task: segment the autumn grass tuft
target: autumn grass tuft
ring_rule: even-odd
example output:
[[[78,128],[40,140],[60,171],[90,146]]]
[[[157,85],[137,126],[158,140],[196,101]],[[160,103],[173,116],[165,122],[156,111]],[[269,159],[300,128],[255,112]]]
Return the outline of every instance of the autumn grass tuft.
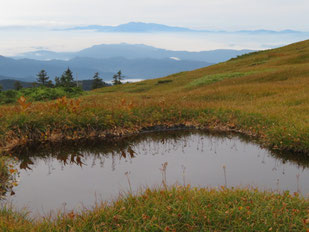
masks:
[[[102,203],[91,210],[80,213],[70,212],[55,219],[28,220],[26,214],[16,213],[7,209],[0,210],[0,227],[1,231],[283,231],[307,231],[309,228],[309,202],[296,194],[292,196],[287,191],[283,194],[279,194],[268,192],[260,192],[256,190],[242,189],[228,189],[223,187],[219,189],[191,188],[189,187],[175,186],[168,189],[147,189],[140,194],[135,195],[129,194],[111,203]]]

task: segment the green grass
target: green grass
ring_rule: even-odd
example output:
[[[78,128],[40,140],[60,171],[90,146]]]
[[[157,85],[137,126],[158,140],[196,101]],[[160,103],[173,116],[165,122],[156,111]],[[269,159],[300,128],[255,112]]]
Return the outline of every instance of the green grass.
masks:
[[[135,195],[127,194],[116,201],[109,204],[105,203],[100,204],[91,210],[80,213],[70,212],[65,215],[60,215],[54,220],[48,219],[31,221],[25,213],[17,213],[4,207],[0,212],[0,227],[1,231],[245,231],[278,231],[282,232],[303,231],[307,231],[309,220],[308,216],[309,202],[296,195],[292,196],[287,192],[282,195],[268,192],[260,192],[256,190],[251,190],[229,189],[223,188],[219,190],[199,188],[194,188],[177,186],[167,189],[146,189],[143,193]]]
[[[216,82],[221,81],[225,79],[235,78],[244,76],[250,74],[250,72],[246,73],[236,72],[232,72],[234,73],[224,73],[208,75],[202,77],[195,80],[194,80],[188,84],[188,87],[197,87],[210,84]]]
[[[49,88],[41,86],[42,87],[30,88],[26,88],[16,91],[18,90],[9,90],[1,92],[0,93],[0,105],[3,104],[16,103],[18,99],[22,96],[26,97],[29,101],[33,102],[34,101],[41,101],[54,100],[60,98],[64,96],[71,98],[73,97],[77,97],[82,95],[82,90],[79,88],[63,87]]]

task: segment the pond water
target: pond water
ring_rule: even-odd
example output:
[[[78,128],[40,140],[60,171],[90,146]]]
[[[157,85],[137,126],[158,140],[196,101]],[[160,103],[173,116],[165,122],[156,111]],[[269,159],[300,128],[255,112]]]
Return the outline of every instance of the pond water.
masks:
[[[18,156],[18,167],[19,171],[18,186],[13,188],[13,195],[8,194],[6,202],[10,202],[15,207],[19,209],[25,207],[33,213],[44,215],[51,211],[89,208],[99,201],[109,201],[117,198],[120,194],[130,190],[136,192],[145,187],[159,187],[164,179],[162,165],[166,164],[166,181],[168,185],[177,184],[187,184],[200,187],[218,187],[227,185],[227,187],[257,187],[261,190],[285,191],[298,192],[306,196],[309,192],[309,161],[300,159],[295,156],[277,156],[266,150],[237,136],[217,135],[212,135],[205,132],[189,131],[159,132],[141,135],[119,141],[112,141],[89,144],[85,147],[73,145],[68,147],[54,146],[47,148],[40,152],[29,151]]]

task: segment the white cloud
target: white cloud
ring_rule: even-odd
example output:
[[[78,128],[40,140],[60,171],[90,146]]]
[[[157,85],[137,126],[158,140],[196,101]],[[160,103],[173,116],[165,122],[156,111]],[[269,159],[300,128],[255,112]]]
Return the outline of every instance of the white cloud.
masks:
[[[140,0],[48,0],[12,0],[8,1],[3,1],[0,5],[0,25],[32,25],[59,26],[89,24],[114,25],[124,23],[131,21],[138,21],[162,23],[178,26],[184,26],[196,28],[237,29],[255,29],[259,28],[276,29],[283,29],[288,28],[302,30],[306,29],[309,30],[309,25],[304,24],[309,21],[309,1],[303,0],[224,0],[148,0],[146,1]]]
[[[177,57],[170,57],[170,59],[178,61],[182,60],[181,59]]]

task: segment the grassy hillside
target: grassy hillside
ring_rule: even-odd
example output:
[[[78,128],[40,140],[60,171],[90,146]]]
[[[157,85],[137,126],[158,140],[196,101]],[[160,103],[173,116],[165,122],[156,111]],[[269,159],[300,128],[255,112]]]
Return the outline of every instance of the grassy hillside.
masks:
[[[296,158],[301,153],[309,155],[309,40],[281,48],[241,56],[230,61],[194,71],[175,74],[164,78],[117,86],[102,88],[75,99],[62,98],[51,102],[38,102],[30,104],[22,99],[15,105],[0,106],[0,149],[3,154],[14,151],[33,143],[98,138],[103,139],[107,136],[120,136],[132,133],[137,133],[142,130],[180,126],[193,126],[212,130],[233,131],[251,136],[262,145],[280,151],[292,151]],[[0,212],[0,228],[5,231],[121,231],[125,230],[130,231],[195,231],[199,230],[220,231],[229,231],[234,229],[241,231],[308,231],[308,201],[287,193],[283,195],[245,190],[228,190],[223,188],[222,191],[176,187],[171,189],[155,190],[147,190],[140,196],[128,196],[110,205],[99,206],[91,211],[83,212],[79,215],[72,213],[60,217],[55,221],[32,222],[22,215],[3,208]],[[8,179],[5,167],[0,172],[1,179]]]
[[[277,49],[244,55],[226,62],[194,71],[175,74],[164,78],[144,81],[139,83],[127,84],[100,89],[76,100],[61,99],[54,102],[33,104],[29,107],[19,106],[0,106],[0,145],[2,149],[11,149],[19,145],[48,140],[52,141],[68,139],[77,139],[89,137],[103,137],[107,134],[121,135],[121,134],[137,132],[144,128],[160,125],[171,127],[177,125],[193,125],[198,127],[228,131],[236,131],[256,137],[261,143],[274,149],[295,151],[309,154],[309,40]]]

